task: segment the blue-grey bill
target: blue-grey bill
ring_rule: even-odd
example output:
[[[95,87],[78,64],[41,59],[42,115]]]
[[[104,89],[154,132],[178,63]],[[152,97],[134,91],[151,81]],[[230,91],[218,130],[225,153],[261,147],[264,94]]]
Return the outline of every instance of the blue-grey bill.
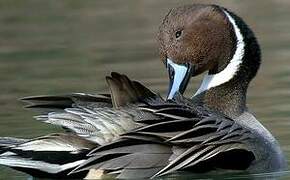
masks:
[[[168,71],[169,76],[169,80],[170,80],[168,92],[167,99],[173,99],[176,93],[178,92],[182,94],[183,94],[186,88],[192,74],[192,71],[193,69],[191,65],[187,63],[185,64],[179,64],[175,63],[171,60],[167,58],[166,62],[166,66]]]

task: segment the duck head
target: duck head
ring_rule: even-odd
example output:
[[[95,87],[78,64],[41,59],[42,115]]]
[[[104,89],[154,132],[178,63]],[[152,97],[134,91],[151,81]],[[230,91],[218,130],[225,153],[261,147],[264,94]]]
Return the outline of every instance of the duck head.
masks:
[[[202,83],[195,96],[203,94],[212,91],[217,87],[223,87],[224,94],[234,88],[241,88],[244,94],[245,93],[249,83],[256,74],[260,63],[260,51],[259,46],[254,35],[241,18],[222,7],[214,5],[189,5],[172,9],[166,16],[160,26],[158,35],[159,49],[161,59],[166,66],[169,74],[170,84],[168,94],[168,99],[172,99],[177,92],[183,93],[189,81],[190,77],[195,76],[207,71]]]

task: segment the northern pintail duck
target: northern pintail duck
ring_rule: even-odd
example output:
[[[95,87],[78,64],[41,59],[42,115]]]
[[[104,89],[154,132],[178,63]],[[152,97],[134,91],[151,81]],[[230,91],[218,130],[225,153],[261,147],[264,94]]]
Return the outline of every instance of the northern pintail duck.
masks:
[[[224,8],[214,5],[190,5],[172,9],[162,22],[159,33],[160,55],[168,70],[170,81],[168,100],[163,99],[136,81],[132,81],[125,76],[115,73],[106,78],[111,94],[96,95],[74,94],[63,96],[43,96],[23,98],[32,104],[27,107],[41,109],[43,113],[35,118],[41,121],[64,127],[68,132],[32,139],[1,138],[0,142],[1,152],[0,163],[37,176],[62,178],[69,177],[81,177],[87,175],[89,170],[89,178],[99,172],[113,175],[119,178],[142,178],[155,177],[169,174],[179,171],[188,171],[197,173],[220,169],[250,172],[261,172],[278,171],[286,167],[283,154],[276,140],[248,110],[246,106],[246,94],[249,83],[256,74],[260,63],[260,50],[255,36],[241,18]],[[208,71],[200,87],[191,100],[181,95],[185,90],[191,76],[195,75]]]

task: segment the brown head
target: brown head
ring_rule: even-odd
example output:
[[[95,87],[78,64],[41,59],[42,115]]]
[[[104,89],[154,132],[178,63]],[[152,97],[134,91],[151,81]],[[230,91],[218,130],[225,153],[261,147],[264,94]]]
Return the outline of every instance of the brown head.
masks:
[[[158,39],[160,46],[160,55],[162,60],[164,61],[168,58],[179,64],[188,63],[194,64],[196,69],[195,74],[199,74],[208,69],[215,69],[223,61],[229,59],[232,55],[232,51],[235,47],[235,38],[232,33],[233,29],[227,18],[220,8],[216,6],[200,5],[191,5],[172,9],[165,18],[159,29]]]
[[[189,5],[172,9],[165,17],[159,29],[158,38],[161,59],[166,65],[169,72],[170,84],[168,98],[172,98],[177,91],[183,93],[191,76],[195,76],[208,70],[208,72],[197,94],[201,94],[206,91],[211,90],[219,86],[223,86],[229,83],[236,83],[240,84],[242,89],[247,89],[248,84],[255,75],[258,69],[260,62],[260,51],[259,46],[252,32],[243,21],[243,20],[234,14],[223,8],[215,5]]]

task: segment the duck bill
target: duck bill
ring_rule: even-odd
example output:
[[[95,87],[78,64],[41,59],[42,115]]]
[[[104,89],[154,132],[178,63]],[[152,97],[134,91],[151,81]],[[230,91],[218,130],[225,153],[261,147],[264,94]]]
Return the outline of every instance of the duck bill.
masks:
[[[173,60],[167,59],[166,62],[166,66],[168,71],[170,83],[169,82],[169,87],[168,92],[167,99],[173,99],[176,93],[178,92],[182,94],[183,94],[185,90],[192,75],[193,68],[191,64],[188,63],[184,64],[177,64],[172,61]]]

